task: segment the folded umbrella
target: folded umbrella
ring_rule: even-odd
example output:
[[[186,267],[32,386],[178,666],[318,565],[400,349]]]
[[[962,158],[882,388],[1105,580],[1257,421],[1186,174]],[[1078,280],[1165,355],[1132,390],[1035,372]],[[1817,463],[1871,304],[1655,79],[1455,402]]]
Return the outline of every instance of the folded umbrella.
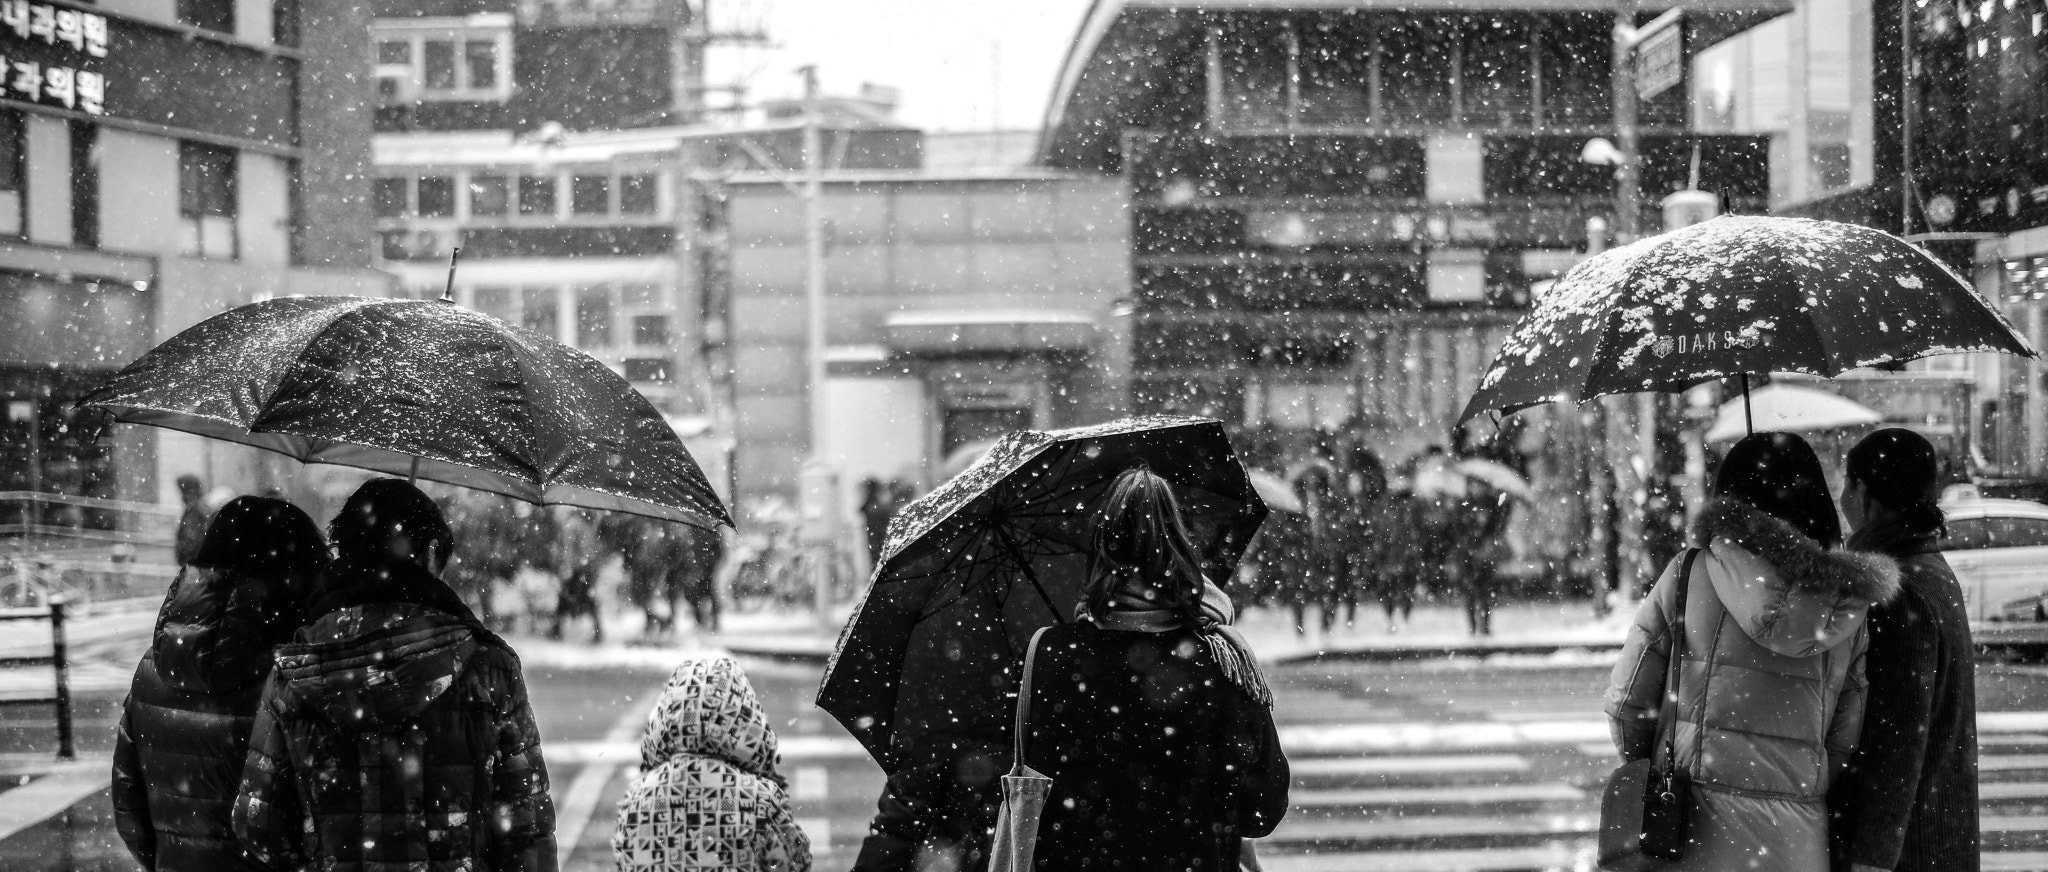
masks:
[[[817,704],[844,724],[878,762],[891,772],[930,761],[949,740],[963,736],[1000,742],[1008,734],[1009,700],[1023,647],[1036,628],[1072,620],[1080,603],[1092,527],[1101,497],[1118,472],[1142,465],[1172,483],[1211,581],[1226,583],[1267,512],[1218,421],[1198,418],[1148,417],[1055,432],[1019,431],[1000,439],[976,464],[904,508],[893,521],[869,588],[840,637],[818,693]]]
[[[1459,420],[1492,411],[1506,413],[1548,402],[1581,402],[1601,395],[1645,391],[1677,391],[1708,381],[1766,372],[1795,372],[1831,377],[1854,368],[1892,366],[1930,355],[1996,351],[2034,358],[2035,352],[1970,285],[1924,251],[1881,231],[1855,225],[1796,218],[1725,216],[1608,251],[1573,267],[1511,332]]]
[[[446,302],[348,297],[278,298],[245,305],[205,320],[156,347],[80,400],[79,406],[107,409],[121,422],[151,425],[258,447],[308,462],[341,465],[459,485],[530,502],[622,511],[710,528],[732,521],[693,458],[661,414],[623,378],[591,357],[549,338]]]

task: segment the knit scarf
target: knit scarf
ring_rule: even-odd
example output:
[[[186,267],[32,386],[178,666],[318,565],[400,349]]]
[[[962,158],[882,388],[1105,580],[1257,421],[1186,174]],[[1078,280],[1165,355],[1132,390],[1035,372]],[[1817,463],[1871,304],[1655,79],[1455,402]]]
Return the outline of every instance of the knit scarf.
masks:
[[[1200,612],[1195,631],[1229,681],[1261,705],[1271,709],[1273,701],[1272,690],[1245,637],[1230,624],[1234,619],[1234,607],[1227,595],[1212,583],[1205,582]],[[1164,608],[1130,591],[1118,591],[1103,614],[1084,613],[1081,617],[1106,630],[1160,634],[1184,628],[1188,623],[1178,611]]]

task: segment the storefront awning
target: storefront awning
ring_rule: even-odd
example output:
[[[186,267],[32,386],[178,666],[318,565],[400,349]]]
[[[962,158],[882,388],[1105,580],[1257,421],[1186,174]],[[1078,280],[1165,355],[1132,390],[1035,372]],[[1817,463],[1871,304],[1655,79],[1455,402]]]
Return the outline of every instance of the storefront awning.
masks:
[[[981,310],[929,310],[904,312],[888,316],[884,322],[885,343],[892,352],[920,356],[939,356],[999,353],[1045,353],[1085,351],[1093,346],[1096,319],[1084,312],[1065,310]]]

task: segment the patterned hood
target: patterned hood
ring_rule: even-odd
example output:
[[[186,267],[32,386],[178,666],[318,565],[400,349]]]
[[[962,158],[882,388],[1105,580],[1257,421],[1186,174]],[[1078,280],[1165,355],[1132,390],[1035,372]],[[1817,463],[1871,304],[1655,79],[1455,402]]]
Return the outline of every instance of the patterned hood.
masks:
[[[686,661],[672,673],[649,719],[642,743],[642,772],[647,771],[683,756],[700,756],[726,761],[746,772],[782,784],[778,743],[754,690],[738,664],[728,656]]]

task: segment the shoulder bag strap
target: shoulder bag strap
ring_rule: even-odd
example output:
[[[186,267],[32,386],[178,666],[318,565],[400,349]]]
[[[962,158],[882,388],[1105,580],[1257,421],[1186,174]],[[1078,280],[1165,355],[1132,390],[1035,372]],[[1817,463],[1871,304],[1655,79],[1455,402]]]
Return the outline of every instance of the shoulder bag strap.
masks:
[[[1660,711],[1660,738],[1666,766],[1675,766],[1675,742],[1678,713],[1678,688],[1685,645],[1685,629],[1684,620],[1692,570],[1700,548],[1687,548],[1676,581],[1676,604],[1669,623],[1672,642],[1669,650],[1663,704]]]
[[[1021,674],[1015,713],[1015,724],[1013,740],[1013,770],[1021,769],[1025,764],[1024,751],[1031,704],[1033,672],[1041,638],[1052,627],[1043,627],[1035,631],[1029,643]]]

